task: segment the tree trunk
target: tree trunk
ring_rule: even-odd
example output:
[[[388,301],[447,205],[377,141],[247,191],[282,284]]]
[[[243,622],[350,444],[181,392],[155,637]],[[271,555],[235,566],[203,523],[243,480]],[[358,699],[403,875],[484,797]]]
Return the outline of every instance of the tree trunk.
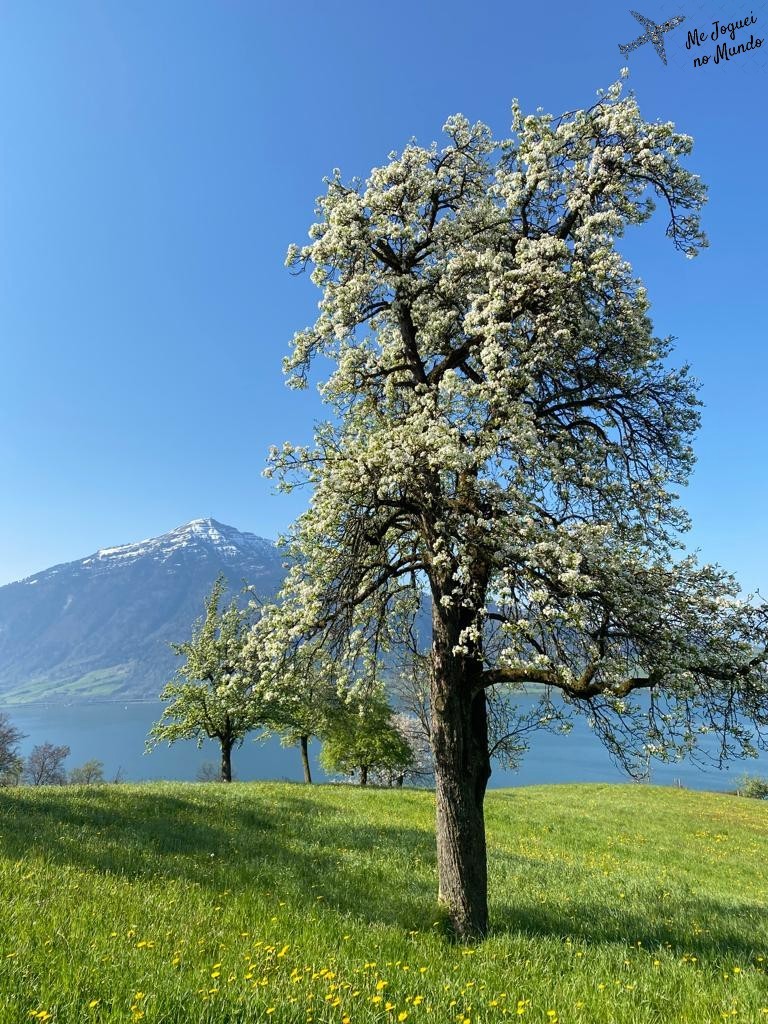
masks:
[[[433,605],[433,660],[431,689],[432,705],[431,737],[435,764],[437,853],[440,902],[446,907],[457,935],[462,938],[484,936],[488,927],[487,890],[487,861],[483,804],[487,783],[491,773],[488,749],[486,692],[479,686],[480,664],[473,658],[452,653],[463,625],[460,612],[441,609]]]
[[[402,788],[402,787],[404,783],[404,774],[399,774],[401,775],[397,776],[395,784],[398,788]]]
[[[232,740],[228,738],[220,738],[221,750],[221,757],[220,780],[228,783],[232,781],[231,758],[232,744]]]
[[[302,735],[300,738],[300,746],[303,770],[304,777],[304,781],[307,785],[312,783],[310,764],[308,756],[308,736]]]
[[[360,768],[360,786],[366,786],[368,779],[368,766],[363,764]]]

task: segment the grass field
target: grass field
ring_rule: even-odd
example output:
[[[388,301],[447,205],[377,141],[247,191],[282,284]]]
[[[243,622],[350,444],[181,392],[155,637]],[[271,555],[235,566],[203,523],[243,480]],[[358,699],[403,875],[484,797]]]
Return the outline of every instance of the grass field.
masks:
[[[426,792],[238,783],[230,785],[176,784],[0,791],[0,1023],[24,1022],[271,1022],[352,1024],[520,1021],[547,1024],[618,1024],[660,1022],[768,1021],[768,805],[740,798],[639,786],[557,786],[491,792],[487,800],[493,932],[483,944],[465,947],[451,943],[436,907],[432,795]]]

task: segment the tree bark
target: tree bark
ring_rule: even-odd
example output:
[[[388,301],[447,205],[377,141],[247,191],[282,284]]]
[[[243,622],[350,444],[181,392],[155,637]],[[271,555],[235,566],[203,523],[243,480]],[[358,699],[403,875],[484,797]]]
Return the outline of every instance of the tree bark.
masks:
[[[310,765],[308,754],[308,736],[302,735],[300,738],[300,746],[304,779],[305,784],[312,784]]]
[[[360,768],[360,786],[367,786],[368,776],[368,766],[363,764]]]
[[[220,739],[221,749],[221,759],[220,778],[222,782],[232,782],[231,753],[233,744],[231,739],[226,737]]]
[[[488,928],[487,890],[487,859],[483,803],[488,780],[491,775],[485,690],[479,685],[481,666],[477,660],[453,652],[463,625],[459,611],[443,610],[433,605],[433,664],[431,690],[432,708],[431,737],[434,757],[436,792],[436,822],[439,900],[446,907],[456,934],[462,939],[484,936]]]

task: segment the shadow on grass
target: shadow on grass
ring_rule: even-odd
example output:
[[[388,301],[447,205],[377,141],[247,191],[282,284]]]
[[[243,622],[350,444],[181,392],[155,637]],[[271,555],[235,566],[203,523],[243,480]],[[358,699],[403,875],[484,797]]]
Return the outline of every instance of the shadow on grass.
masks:
[[[667,949],[676,955],[695,955],[701,963],[731,955],[742,964],[765,949],[764,912],[759,904],[727,903],[706,897],[690,896],[682,903],[670,905],[667,918],[660,917],[649,893],[648,911],[626,908],[618,911],[595,900],[570,901],[567,915],[547,908],[518,907],[507,901],[496,904],[492,934],[498,936],[520,934],[532,937],[553,937],[589,946],[615,944],[630,946],[641,944],[645,951]],[[693,921],[700,922],[702,928],[687,930]]]
[[[192,787],[182,796],[149,787],[140,791],[109,787],[80,790],[16,790],[0,795],[0,856],[13,861],[35,861],[71,866],[84,871],[155,883],[172,879],[198,886],[212,895],[223,890],[270,893],[308,914],[321,896],[324,907],[366,922],[427,931],[435,920],[436,871],[433,831],[403,825],[363,823],[355,800],[334,806],[303,795],[301,786],[258,790],[211,785]],[[645,949],[668,946],[673,952],[694,954],[701,962],[728,954],[744,960],[764,941],[761,907],[756,904],[733,904],[693,893],[662,907],[649,887],[647,909],[604,904],[597,896],[538,906],[525,894],[526,878],[540,880],[542,864],[509,854],[500,855],[523,895],[516,902],[497,889],[492,913],[494,934],[567,939],[591,945],[642,943]],[[588,891],[591,876],[587,870],[573,874],[573,894]],[[703,930],[689,931],[696,921]]]
[[[429,831],[397,826],[360,824],[352,808],[345,814],[300,795],[281,793],[278,797],[246,795],[239,787],[193,786],[188,798],[150,789],[138,792],[99,786],[77,792],[63,789],[18,789],[0,797],[0,858],[29,861],[39,857],[50,863],[137,880],[176,879],[215,893],[248,889],[277,894],[308,910],[322,898],[324,906],[377,923],[396,925],[409,929],[425,927],[434,920],[434,841]],[[393,851],[399,863],[398,886],[393,889],[391,874]],[[418,865],[417,871],[402,870],[406,864]]]

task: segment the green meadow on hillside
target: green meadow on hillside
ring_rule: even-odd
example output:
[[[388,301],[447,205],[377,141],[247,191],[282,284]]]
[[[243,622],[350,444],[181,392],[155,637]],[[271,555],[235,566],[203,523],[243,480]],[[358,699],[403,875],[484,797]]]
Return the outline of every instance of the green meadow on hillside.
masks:
[[[768,1021],[768,807],[756,800],[639,786],[571,785],[492,791],[487,800],[493,931],[484,943],[465,947],[451,942],[437,909],[432,794],[420,791],[234,783],[21,789],[0,791],[0,1023],[141,1021],[150,1024],[277,1022],[317,1024],[541,1022],[545,1024],[649,1024],[653,1022]]]
[[[86,700],[103,700],[112,696],[119,690],[130,670],[130,665],[118,665],[108,668],[94,670],[75,678],[53,681],[46,677],[32,679],[16,687],[3,691],[3,702],[9,705],[22,705],[49,701]]]

